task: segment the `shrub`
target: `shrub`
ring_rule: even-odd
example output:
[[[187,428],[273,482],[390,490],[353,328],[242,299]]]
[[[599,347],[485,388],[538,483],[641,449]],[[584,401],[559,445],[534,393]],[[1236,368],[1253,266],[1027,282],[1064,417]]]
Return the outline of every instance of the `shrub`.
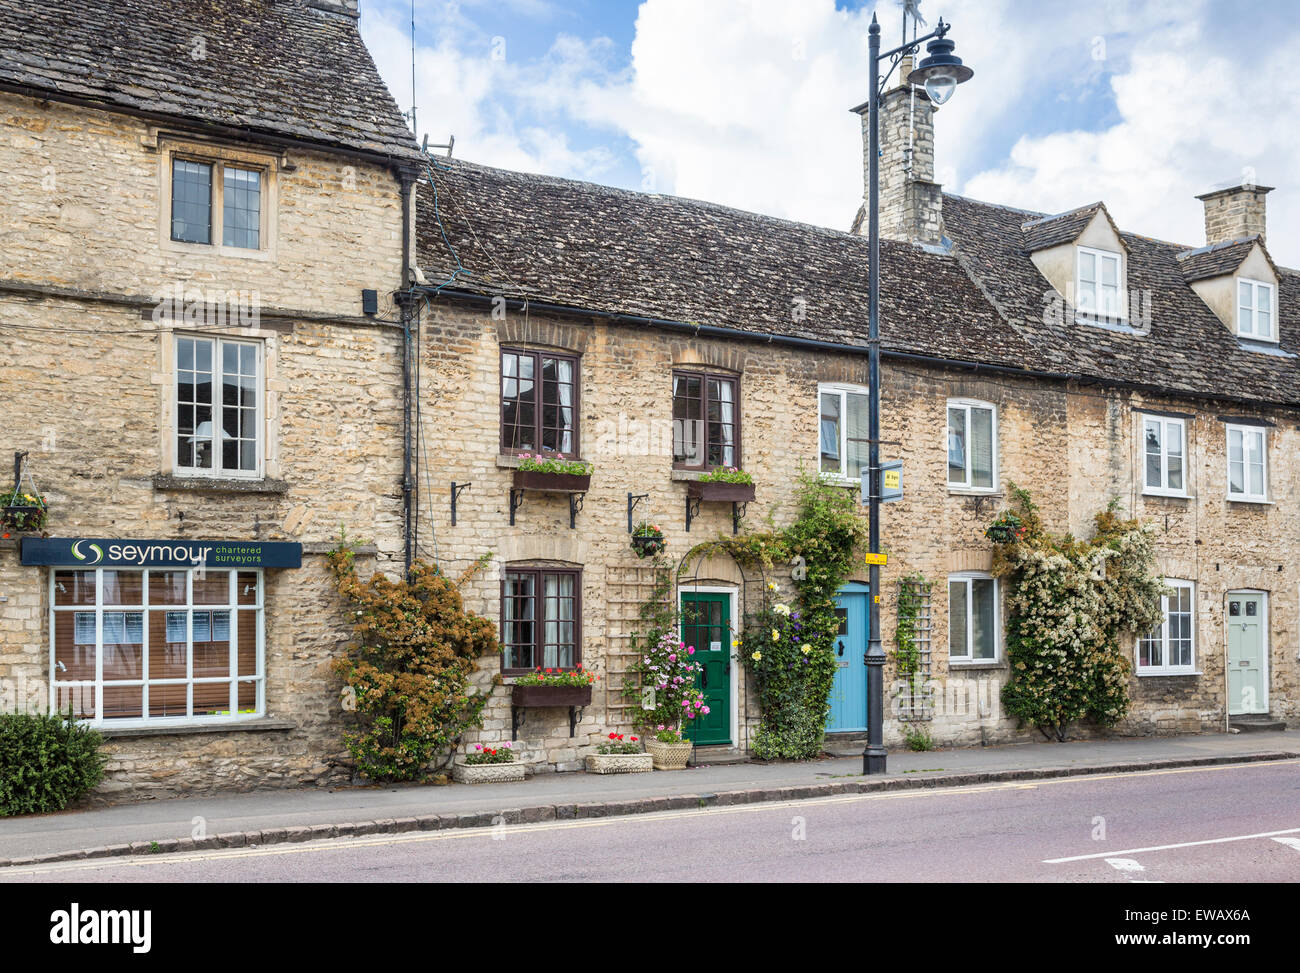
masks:
[[[494,623],[465,609],[457,586],[434,566],[416,561],[405,580],[393,581],[378,573],[365,583],[356,576],[352,553],[344,543],[328,557],[337,588],[352,608],[355,640],[332,666],[345,680],[358,725],[357,731],[345,733],[344,740],[361,773],[372,780],[415,780],[438,755],[448,755],[466,730],[480,726],[487,695],[476,692],[471,680],[480,656],[500,650]]]
[[[756,615],[747,631],[741,656],[753,677],[760,705],[761,721],[751,747],[759,759],[809,759],[820,755],[829,707],[829,694],[836,666],[835,657],[828,640],[817,636],[803,621],[799,612],[779,603],[767,605]]]
[[[1126,682],[1131,668],[1120,640],[1149,630],[1161,620],[1160,598],[1165,589],[1157,574],[1152,528],[1118,517],[1113,506],[1095,517],[1095,536],[1087,543],[1046,533],[1029,494],[1010,486],[1022,512],[1022,530],[1014,540],[997,546],[994,571],[1008,583],[1007,645],[1012,677],[1001,693],[1007,711],[1024,725],[1037,726],[1050,739],[1064,740],[1069,723],[1085,719],[1102,726],[1112,726],[1127,714],[1130,704]]]
[[[77,722],[70,713],[63,715],[0,714],[0,816],[53,812],[64,809],[95,787],[102,780],[104,757],[99,751],[101,737],[97,732]]]

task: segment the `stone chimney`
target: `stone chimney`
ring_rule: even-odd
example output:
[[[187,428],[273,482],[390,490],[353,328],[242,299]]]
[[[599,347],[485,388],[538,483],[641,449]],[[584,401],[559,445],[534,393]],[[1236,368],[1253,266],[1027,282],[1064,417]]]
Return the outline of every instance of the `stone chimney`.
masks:
[[[354,18],[359,18],[359,0],[307,0],[307,5],[316,9],[342,14]]]
[[[1235,187],[1217,190],[1197,196],[1204,203],[1206,234],[1206,246],[1257,235],[1263,238],[1266,230],[1265,196],[1274,188],[1249,184],[1244,184]]]
[[[942,187],[935,182],[933,105],[924,89],[901,82],[883,95],[879,120],[880,150],[879,173],[880,232],[882,237],[917,243],[938,244],[942,237]],[[862,235],[868,234],[866,211],[870,161],[869,103],[854,109],[862,118],[864,154],[864,211],[856,230]],[[899,65],[897,77],[904,80],[913,70],[913,58],[907,55]]]

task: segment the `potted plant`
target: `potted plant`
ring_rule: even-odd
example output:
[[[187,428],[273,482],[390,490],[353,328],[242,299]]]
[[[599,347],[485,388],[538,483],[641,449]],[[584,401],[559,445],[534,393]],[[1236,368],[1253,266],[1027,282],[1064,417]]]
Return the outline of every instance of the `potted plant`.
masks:
[[[16,487],[0,493],[0,526],[10,530],[34,532],[42,530],[48,520],[48,510],[46,501],[37,493]]]
[[[1014,511],[1005,511],[986,529],[985,536],[996,544],[1002,544],[1013,543],[1023,539],[1027,532],[1026,528],[1021,518]]]
[[[632,736],[628,740],[625,735],[610,732],[606,741],[598,745],[595,752],[586,756],[586,768],[588,772],[600,774],[634,773],[653,771],[653,759],[650,753],[642,751],[638,737]]]
[[[453,765],[453,777],[457,782],[468,783],[501,782],[523,780],[525,776],[525,766],[519,762],[510,742],[506,742],[499,747],[486,747],[481,744],[476,745],[473,752],[455,761]]]
[[[541,707],[550,706],[565,707],[590,705],[592,697],[592,686],[598,677],[579,664],[572,670],[537,667],[536,671],[517,677],[512,686],[511,705],[523,707]]]
[[[513,485],[515,489],[565,493],[584,493],[589,489],[593,466],[590,462],[526,453],[518,456],[518,464],[513,475]]]
[[[651,754],[653,767],[657,770],[679,770],[685,768],[695,745],[689,740],[684,738],[680,729],[660,724],[657,728],[654,736],[645,738],[646,751]]]
[[[706,501],[749,502],[755,500],[756,492],[752,475],[738,468],[732,467],[720,467],[699,478],[688,482],[688,496]]]
[[[634,528],[631,539],[631,547],[640,559],[656,555],[666,549],[666,542],[662,530],[657,526],[643,521]]]

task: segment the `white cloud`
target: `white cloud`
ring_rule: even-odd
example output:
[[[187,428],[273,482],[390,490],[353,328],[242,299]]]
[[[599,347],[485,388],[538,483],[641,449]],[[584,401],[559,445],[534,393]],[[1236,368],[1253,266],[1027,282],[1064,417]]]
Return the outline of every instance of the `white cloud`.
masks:
[[[834,0],[643,0],[637,11],[636,34],[626,66],[609,41],[558,34],[544,59],[492,61],[491,39],[473,24],[474,3],[432,10],[437,43],[418,52],[421,125],[437,143],[454,131],[460,156],[493,165],[600,181],[619,171],[628,182],[628,151],[642,171],[641,188],[695,197],[821,225],[846,228],[862,197],[861,123],[847,109],[867,99],[867,30],[871,11],[837,11]],[[1236,178],[1250,165],[1261,182],[1280,186],[1270,197],[1270,248],[1281,262],[1300,263],[1300,230],[1289,229],[1299,195],[1283,183],[1300,145],[1300,127],[1289,124],[1300,86],[1286,70],[1292,42],[1254,50],[1249,61],[1214,55],[1215,39],[1204,36],[1210,0],[1105,0],[1085,5],[1063,0],[947,0],[922,4],[932,27],[939,13],[954,24],[951,38],[976,75],[936,117],[937,178],[951,191],[1026,208],[1057,211],[1101,198],[1125,229],[1194,244],[1202,242],[1201,208],[1192,196]],[[367,41],[401,102],[409,99],[409,41],[401,11],[362,15]],[[898,5],[880,3],[884,46],[898,44]],[[564,5],[542,0],[520,0],[535,16],[557,19]]]

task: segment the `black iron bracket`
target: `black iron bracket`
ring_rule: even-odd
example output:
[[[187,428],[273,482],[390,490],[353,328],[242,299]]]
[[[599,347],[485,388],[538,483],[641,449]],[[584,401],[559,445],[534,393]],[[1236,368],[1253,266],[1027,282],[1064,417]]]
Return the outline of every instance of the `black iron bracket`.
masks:
[[[569,706],[570,724],[570,738],[576,737],[576,726],[581,717],[583,711],[583,707],[577,707]]]
[[[627,516],[628,534],[633,533],[634,529],[633,519],[634,511],[638,504],[642,501],[648,499],[649,494],[635,495],[629,492],[627,496]]]
[[[975,513],[977,518],[983,516],[983,509],[986,502],[992,501],[999,498],[989,495],[977,495],[970,498],[973,503]]]
[[[569,496],[570,520],[570,528],[575,530],[577,513],[582,510],[585,502],[585,493],[571,493]]]
[[[747,510],[747,501],[733,501],[733,534],[738,534],[740,522],[746,514]]]
[[[525,490],[521,489],[511,488],[510,493],[510,515],[509,522],[512,527],[516,522],[516,513],[522,504]]]
[[[452,480],[451,485],[451,497],[450,501],[451,515],[451,526],[457,525],[457,505],[460,494],[472,485],[468,482],[459,484]]]
[[[685,528],[688,533],[690,530],[692,520],[698,517],[701,502],[701,498],[692,498],[687,496],[685,502]]]
[[[523,708],[512,704],[511,708],[512,728],[512,743],[518,739],[518,734],[519,726],[525,722],[525,717],[522,712]]]
[[[518,740],[519,727],[526,722],[526,707],[518,706],[512,704],[511,709],[512,734],[511,736],[512,742]],[[576,737],[576,727],[581,718],[584,707],[569,706],[570,738]]]

